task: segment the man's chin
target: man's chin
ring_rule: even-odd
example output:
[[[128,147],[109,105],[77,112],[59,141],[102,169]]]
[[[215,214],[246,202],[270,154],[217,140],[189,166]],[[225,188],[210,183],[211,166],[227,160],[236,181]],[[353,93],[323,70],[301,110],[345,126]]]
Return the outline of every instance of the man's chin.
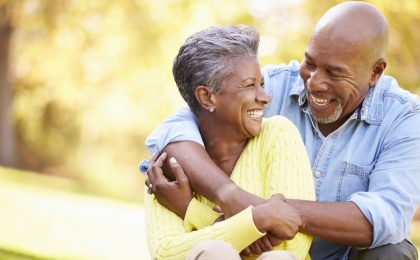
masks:
[[[311,113],[312,119],[318,123],[319,124],[328,124],[336,122],[340,117],[341,112],[340,110],[340,113],[335,113],[329,116],[319,116],[313,113]]]

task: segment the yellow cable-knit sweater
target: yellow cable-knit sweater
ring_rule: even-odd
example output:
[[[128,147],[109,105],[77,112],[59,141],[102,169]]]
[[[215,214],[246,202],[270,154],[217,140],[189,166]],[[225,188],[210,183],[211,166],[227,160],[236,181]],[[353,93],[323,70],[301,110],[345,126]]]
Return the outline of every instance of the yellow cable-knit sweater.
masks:
[[[282,193],[288,198],[295,199],[314,200],[315,196],[310,164],[306,151],[297,128],[285,117],[277,116],[264,120],[261,134],[249,140],[247,145],[236,164],[230,177],[239,187],[268,200],[273,194]],[[190,203],[184,221],[176,215],[158,203],[154,195],[150,195],[145,192],[146,224],[147,239],[150,253],[153,259],[184,259],[188,253],[197,242],[205,240],[221,240],[231,243],[239,252],[264,235],[264,233],[259,232],[253,221],[251,206],[227,220],[214,223],[220,214],[212,210],[216,205],[198,194]],[[312,238],[306,234],[298,233],[293,239],[280,244],[276,249],[288,250],[301,259],[307,258]],[[256,255],[248,258],[254,259]]]

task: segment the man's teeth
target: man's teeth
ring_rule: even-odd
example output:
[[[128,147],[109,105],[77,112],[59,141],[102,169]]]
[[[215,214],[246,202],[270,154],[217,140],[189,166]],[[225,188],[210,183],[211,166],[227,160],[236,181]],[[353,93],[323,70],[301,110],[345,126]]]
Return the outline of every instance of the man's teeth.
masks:
[[[325,105],[331,102],[331,99],[321,98],[317,98],[312,95],[311,96],[311,97],[314,103],[316,103],[318,105]]]
[[[247,114],[254,118],[262,118],[263,114],[263,110],[253,110],[251,111],[246,112],[249,113]]]

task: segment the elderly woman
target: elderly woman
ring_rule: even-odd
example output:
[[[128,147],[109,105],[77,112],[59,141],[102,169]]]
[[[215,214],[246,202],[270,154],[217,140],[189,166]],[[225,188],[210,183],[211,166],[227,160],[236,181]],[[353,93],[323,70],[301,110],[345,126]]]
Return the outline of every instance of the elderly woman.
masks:
[[[214,162],[238,185],[245,190],[258,195],[267,201],[257,206],[248,208],[234,216],[220,222],[216,221],[220,216],[215,204],[200,195],[192,193],[185,174],[174,157],[168,161],[173,168],[178,186],[177,194],[159,197],[159,201],[176,213],[174,213],[159,203],[154,194],[145,193],[146,221],[148,244],[152,258],[167,259],[184,259],[198,242],[212,240],[223,241],[233,246],[237,259],[240,252],[268,233],[274,237],[282,231],[275,221],[285,216],[275,210],[280,203],[285,203],[283,197],[275,194],[282,193],[288,198],[314,200],[314,192],[310,164],[298,131],[292,123],[283,117],[262,118],[264,106],[269,103],[269,96],[265,93],[257,55],[259,40],[258,34],[253,28],[245,26],[219,26],[206,29],[190,36],[180,49],[173,63],[173,75],[182,96],[196,116],[206,150]],[[301,260],[307,257],[312,238],[304,234],[298,233],[293,239],[284,241],[273,249],[289,251]],[[162,173],[161,167],[167,156],[164,152],[156,162],[152,161],[148,171],[149,178],[147,184],[157,192],[164,194],[162,182],[167,182]],[[202,251],[195,249],[194,259],[198,259]],[[250,255],[248,258],[255,259],[257,255]]]

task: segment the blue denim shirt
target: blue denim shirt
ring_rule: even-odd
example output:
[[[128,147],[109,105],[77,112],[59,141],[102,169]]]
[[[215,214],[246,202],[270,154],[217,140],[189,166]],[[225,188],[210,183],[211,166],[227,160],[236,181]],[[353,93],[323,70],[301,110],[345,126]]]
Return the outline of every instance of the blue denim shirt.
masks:
[[[411,220],[420,201],[420,102],[418,97],[400,88],[393,77],[382,76],[374,87],[370,88],[362,104],[341,127],[324,138],[311,118],[305,96],[303,82],[298,73],[299,65],[295,60],[286,65],[268,66],[263,69],[266,90],[272,99],[265,109],[265,116],[268,117],[279,114],[287,117],[298,127],[306,147],[311,162],[317,200],[334,202],[339,201],[352,201],[358,206],[373,227],[374,236],[371,248],[390,243],[397,243],[408,237],[411,229]],[[165,120],[146,140],[146,145],[151,152],[160,152],[169,142],[187,140],[195,141],[203,145],[194,116],[188,109],[184,108],[175,115]],[[349,247],[314,238],[310,253],[312,259],[346,259]]]

